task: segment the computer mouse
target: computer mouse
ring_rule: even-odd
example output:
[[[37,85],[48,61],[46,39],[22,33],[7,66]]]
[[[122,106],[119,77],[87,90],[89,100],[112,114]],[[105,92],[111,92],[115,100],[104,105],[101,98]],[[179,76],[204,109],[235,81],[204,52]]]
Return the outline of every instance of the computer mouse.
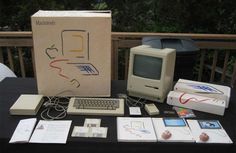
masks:
[[[170,131],[166,130],[161,134],[163,135],[161,135],[163,139],[169,139],[172,135]]]
[[[209,140],[209,136],[206,134],[208,133],[202,132],[200,136],[199,137],[201,141],[205,142]]]

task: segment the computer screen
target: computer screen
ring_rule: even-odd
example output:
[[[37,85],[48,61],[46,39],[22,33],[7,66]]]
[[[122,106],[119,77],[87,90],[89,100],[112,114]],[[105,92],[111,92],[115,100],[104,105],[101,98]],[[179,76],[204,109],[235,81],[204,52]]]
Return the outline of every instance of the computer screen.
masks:
[[[133,70],[133,74],[140,77],[146,78],[159,80],[161,78],[162,62],[162,58],[149,56],[141,55],[135,55],[134,58]],[[145,69],[142,68],[145,67]]]
[[[167,95],[170,90],[171,90],[172,86],[174,72],[176,53],[175,49],[161,49],[153,48],[147,45],[138,46],[130,49],[130,54],[129,68],[128,77],[128,81],[127,90],[129,95],[155,101],[163,102]]]

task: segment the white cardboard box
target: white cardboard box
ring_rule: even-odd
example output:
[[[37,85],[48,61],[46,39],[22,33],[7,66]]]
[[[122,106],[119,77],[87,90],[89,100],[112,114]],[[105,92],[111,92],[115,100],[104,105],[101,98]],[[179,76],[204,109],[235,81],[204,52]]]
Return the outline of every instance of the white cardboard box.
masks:
[[[33,37],[36,73],[38,92],[46,96],[74,96],[72,95],[87,97],[101,97],[110,96],[111,76],[111,11],[37,11],[31,18]]]
[[[196,81],[192,81],[183,79],[179,79],[175,86],[174,85],[174,90],[182,92],[186,92],[192,94],[194,94],[206,97],[215,98],[220,99],[225,101],[226,103],[225,107],[228,108],[229,104],[231,88],[226,86],[213,84],[200,82]]]
[[[214,114],[221,115],[223,116],[224,115],[225,107],[226,103],[225,100],[215,98],[211,98],[188,93],[176,91],[170,91],[167,98],[167,102],[170,106],[171,105],[188,108],[196,110]]]

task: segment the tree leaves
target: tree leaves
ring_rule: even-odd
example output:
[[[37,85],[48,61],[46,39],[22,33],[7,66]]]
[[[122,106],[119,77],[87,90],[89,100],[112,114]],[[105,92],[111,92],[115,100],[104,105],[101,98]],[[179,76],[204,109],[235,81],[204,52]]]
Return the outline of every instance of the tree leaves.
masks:
[[[18,1],[9,0],[0,2],[0,27],[8,26],[10,30],[31,30],[30,16],[40,9],[45,10],[112,10],[113,23],[112,26],[113,31],[142,32],[180,32],[189,33],[187,32],[196,33],[236,33],[236,1],[208,0],[203,1],[193,0],[147,0],[143,1],[129,0],[121,0],[117,1],[107,0],[64,0],[60,1],[56,0],[34,0],[30,1],[26,0]]]

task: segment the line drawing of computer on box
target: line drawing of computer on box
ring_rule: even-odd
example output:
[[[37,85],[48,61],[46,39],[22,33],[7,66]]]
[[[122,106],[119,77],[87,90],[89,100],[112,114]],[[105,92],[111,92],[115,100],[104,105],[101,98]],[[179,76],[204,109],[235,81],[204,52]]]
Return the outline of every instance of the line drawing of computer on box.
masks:
[[[85,62],[89,61],[89,32],[88,32],[85,30],[64,30],[61,32],[62,48],[62,55],[69,57],[74,57],[82,59],[86,59],[87,61]]]

